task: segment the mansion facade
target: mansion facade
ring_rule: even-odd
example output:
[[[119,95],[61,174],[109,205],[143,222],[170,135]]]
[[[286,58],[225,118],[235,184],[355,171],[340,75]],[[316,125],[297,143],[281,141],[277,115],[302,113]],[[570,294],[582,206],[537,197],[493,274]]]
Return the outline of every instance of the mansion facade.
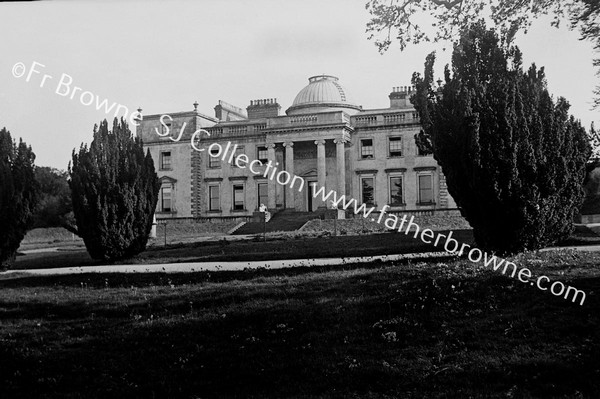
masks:
[[[389,95],[390,107],[382,109],[365,109],[352,102],[336,77],[325,75],[309,77],[309,84],[300,91],[284,116],[276,99],[253,100],[245,110],[220,100],[216,107],[214,117],[200,113],[195,102],[193,111],[168,114],[171,118],[161,118],[162,114],[142,115],[136,132],[152,155],[161,183],[156,215],[157,219],[174,218],[210,218],[251,217],[263,203],[271,211],[286,209],[311,212],[328,205],[313,196],[316,188],[323,187],[379,209],[388,204],[390,213],[407,211],[453,209],[457,207],[447,190],[444,176],[432,155],[421,155],[413,138],[420,129],[418,115],[409,100],[413,90],[409,87],[396,87]],[[235,156],[245,154],[249,160],[271,161],[277,168],[303,180],[302,190],[281,184],[264,176],[209,155],[208,146],[218,142],[222,148],[235,146]],[[191,145],[192,135],[203,128],[210,136],[202,135],[198,147],[207,149],[201,153]]]

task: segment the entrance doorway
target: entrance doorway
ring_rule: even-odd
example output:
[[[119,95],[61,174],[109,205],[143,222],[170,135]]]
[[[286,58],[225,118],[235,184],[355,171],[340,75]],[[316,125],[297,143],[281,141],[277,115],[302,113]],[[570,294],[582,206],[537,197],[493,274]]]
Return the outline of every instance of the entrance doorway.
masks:
[[[298,175],[303,178],[305,184],[303,186],[302,191],[304,194],[297,199],[303,204],[296,204],[299,205],[297,209],[309,212],[315,212],[317,209],[315,198],[313,197],[316,191],[315,186],[318,180],[317,177],[317,172],[316,168],[306,170],[304,173]]]
[[[307,206],[307,210],[308,212],[312,212],[316,211],[315,200],[314,196],[316,184],[316,181],[307,181],[307,191],[306,189],[307,195],[306,202]]]

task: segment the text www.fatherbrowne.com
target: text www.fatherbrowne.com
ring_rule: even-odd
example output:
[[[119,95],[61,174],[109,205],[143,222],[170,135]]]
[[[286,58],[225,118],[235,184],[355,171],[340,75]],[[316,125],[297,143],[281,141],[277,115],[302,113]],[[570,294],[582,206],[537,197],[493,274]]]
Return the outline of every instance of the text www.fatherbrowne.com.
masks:
[[[514,263],[507,260],[488,253],[464,243],[460,243],[452,237],[452,231],[447,235],[435,232],[429,229],[421,229],[414,221],[414,215],[407,220],[408,216],[404,215],[400,218],[393,214],[385,213],[389,206],[385,205],[379,212],[377,219],[370,218],[380,224],[385,216],[384,225],[389,229],[398,231],[407,235],[414,233],[413,238],[420,238],[422,242],[436,246],[443,244],[444,251],[461,257],[468,248],[467,258],[474,263],[482,262],[485,267],[491,267],[495,271],[501,270],[501,274],[506,275],[510,271],[510,278],[517,278],[520,282],[535,285],[539,289],[545,291],[549,290],[554,296],[560,296],[566,299],[570,299],[575,303],[579,297],[581,306],[585,302],[586,296],[585,292],[557,281],[550,284],[551,279],[546,276],[540,276],[532,280],[533,275],[529,268],[520,268]],[[345,195],[338,197],[336,192],[331,190],[325,194],[325,189],[321,186],[314,194],[315,198],[320,196],[323,201],[330,200],[332,204],[346,210],[351,206],[354,213],[367,219],[374,210],[374,206],[369,208],[363,204],[359,206],[354,198],[347,200]]]
[[[414,215],[407,220],[408,216],[404,215],[400,218],[394,214],[386,212],[389,206],[385,205],[379,212],[377,219],[371,217],[372,221],[379,223],[383,222],[386,228],[400,232],[407,235],[414,230],[414,239],[419,238],[423,242],[437,247],[443,243],[443,247],[446,252],[459,256],[466,253],[469,260],[474,263],[482,262],[485,267],[491,267],[495,271],[501,270],[502,275],[508,275],[512,278],[517,278],[520,282],[534,286],[543,291],[549,291],[552,295],[570,299],[575,302],[579,299],[582,306],[586,298],[585,292],[574,287],[566,285],[558,280],[551,283],[551,279],[546,276],[540,276],[532,280],[533,274],[529,268],[520,268],[514,263],[502,258],[489,254],[467,244],[461,244],[452,237],[451,231],[447,235],[427,229],[421,229],[414,221]],[[214,142],[207,147],[209,156],[231,164],[243,169],[247,167],[252,173],[275,181],[279,184],[292,188],[296,187],[300,193],[304,188],[305,180],[284,170],[277,170],[278,162],[273,163],[270,159],[265,165],[259,160],[250,160],[246,154],[236,154],[237,145],[230,142],[224,148],[218,143]],[[337,194],[334,190],[327,190],[314,184],[313,197],[326,203],[330,203],[336,208],[346,210],[350,209],[354,214],[367,218],[375,211],[375,207],[368,207],[364,203],[359,205],[356,199]],[[190,144],[194,150],[202,152],[206,149],[198,147],[202,133],[210,137],[210,132],[200,129],[192,135]],[[164,124],[163,117],[170,117],[164,114],[160,121],[168,130],[161,134],[156,128],[156,133],[163,137],[169,134],[168,125]],[[171,138],[172,141],[179,141],[182,135],[175,139]],[[264,171],[256,168],[265,166]]]

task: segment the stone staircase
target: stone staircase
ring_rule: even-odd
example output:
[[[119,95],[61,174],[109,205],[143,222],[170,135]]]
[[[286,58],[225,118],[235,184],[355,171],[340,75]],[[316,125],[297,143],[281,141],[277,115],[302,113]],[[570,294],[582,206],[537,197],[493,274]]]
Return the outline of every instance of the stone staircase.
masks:
[[[270,221],[266,223],[266,232],[285,231],[293,231],[297,230],[310,220],[322,218],[326,212],[325,209],[314,212],[301,212],[287,209],[274,214]],[[264,229],[263,222],[248,222],[232,233],[233,235],[252,234],[256,234],[263,233]]]

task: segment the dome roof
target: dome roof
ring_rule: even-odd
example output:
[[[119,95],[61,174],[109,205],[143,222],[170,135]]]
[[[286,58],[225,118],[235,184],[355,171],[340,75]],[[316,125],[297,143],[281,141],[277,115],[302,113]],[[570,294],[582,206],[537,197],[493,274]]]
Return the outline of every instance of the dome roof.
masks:
[[[338,77],[327,75],[318,75],[309,78],[309,84],[300,91],[295,98],[292,105],[286,113],[298,113],[297,111],[301,109],[314,108],[316,107],[325,110],[322,108],[337,107],[356,109],[360,109],[360,107],[353,103],[345,90],[338,82]]]

